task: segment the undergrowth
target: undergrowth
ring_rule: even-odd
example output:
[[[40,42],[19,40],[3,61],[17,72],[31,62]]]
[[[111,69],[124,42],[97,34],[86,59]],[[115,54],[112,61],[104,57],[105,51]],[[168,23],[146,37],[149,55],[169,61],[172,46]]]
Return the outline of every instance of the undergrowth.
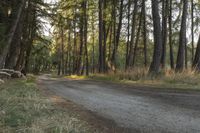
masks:
[[[66,111],[66,110],[55,107],[51,101],[51,100],[43,96],[37,88],[34,82],[35,79],[34,76],[30,77],[26,80],[16,80],[8,81],[4,84],[0,86],[0,132],[11,133],[68,133],[88,133],[89,129],[87,128],[86,123],[79,120],[71,114]]]
[[[130,83],[140,85],[145,85],[157,87],[171,88],[190,89],[200,89],[200,74],[195,72],[191,70],[185,70],[182,72],[181,73],[177,73],[172,70],[167,70],[160,72],[157,76],[153,76],[148,74],[148,69],[142,68],[135,68],[135,69],[124,71],[118,71],[114,73],[112,72],[110,72],[106,74],[93,74],[88,77],[91,79],[102,80],[109,81]]]

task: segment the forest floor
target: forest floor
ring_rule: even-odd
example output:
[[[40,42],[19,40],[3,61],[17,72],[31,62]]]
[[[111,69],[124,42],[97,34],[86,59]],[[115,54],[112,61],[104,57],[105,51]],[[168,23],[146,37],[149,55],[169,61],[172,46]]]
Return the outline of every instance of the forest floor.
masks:
[[[67,108],[63,108],[57,104],[63,100],[57,97],[44,94],[43,92],[44,90],[39,89],[36,84],[36,80],[33,75],[26,80],[19,79],[6,81],[5,83],[0,85],[0,132],[3,133],[45,133],[49,132],[54,133],[67,133],[65,132],[74,133],[82,133],[97,132],[95,128],[93,128],[85,121],[80,120],[77,114],[73,112]]]
[[[185,133],[189,132],[196,133],[200,132],[200,125],[199,127],[200,119],[200,92],[195,90],[168,89],[164,87],[162,88],[163,89],[139,85],[141,86],[133,85],[134,84],[113,83],[106,81],[99,81],[84,79],[79,79],[53,78],[47,75],[44,75],[39,77],[38,83],[45,91],[53,94],[63,98],[72,103],[71,108],[74,106],[78,106],[76,110],[80,117],[92,123],[100,129],[105,129],[105,133],[109,128],[114,132],[125,132],[132,133],[130,132],[156,133],[162,132]]]

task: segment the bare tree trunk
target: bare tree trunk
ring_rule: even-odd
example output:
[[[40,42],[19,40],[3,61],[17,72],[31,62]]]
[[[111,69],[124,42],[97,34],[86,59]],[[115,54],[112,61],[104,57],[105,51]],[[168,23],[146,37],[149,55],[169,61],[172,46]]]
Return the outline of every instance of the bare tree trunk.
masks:
[[[61,26],[61,65],[62,75],[66,74],[65,73],[65,64],[64,53],[65,55],[64,48],[64,35],[63,26]]]
[[[184,68],[185,51],[186,39],[186,26],[187,16],[188,0],[183,0],[183,10],[182,19],[180,32],[179,41],[179,47],[177,59],[176,71],[179,72],[181,72]]]
[[[169,0],[169,14],[168,18],[169,26],[169,43],[170,57],[170,63],[171,69],[174,69],[175,65],[174,67],[174,57],[173,53],[172,38],[172,0]]]
[[[8,40],[8,42],[6,46],[4,47],[3,51],[0,55],[0,68],[3,68],[5,64],[5,60],[11,45],[13,43],[14,37],[16,33],[17,28],[19,24],[20,20],[22,16],[23,10],[25,6],[26,2],[26,0],[22,0],[22,1],[19,8],[17,12],[17,15],[15,20],[11,28],[10,33]]]
[[[127,70],[128,66],[128,57],[129,53],[130,41],[130,14],[131,2],[132,1],[128,0],[128,13],[127,17],[128,21],[127,30],[128,31],[127,38],[126,52],[126,57],[125,70]]]
[[[165,68],[166,58],[166,50],[167,36],[167,20],[168,12],[167,14],[168,8],[168,0],[162,0],[162,49],[161,64],[162,68]]]
[[[142,14],[143,18],[143,36],[144,50],[143,49],[144,53],[144,64],[146,68],[147,66],[147,37],[146,28],[147,30],[146,25],[146,7],[145,0],[143,0],[142,3],[142,10],[143,16]]]
[[[159,9],[159,5],[158,0],[152,0],[152,12],[153,18],[154,34],[154,46],[155,44],[154,49],[153,60],[150,67],[149,72],[155,74],[159,73],[160,69],[160,63],[162,51],[162,35],[160,23]]]
[[[192,65],[193,69],[194,69],[199,72],[200,72],[200,36],[199,34],[199,38],[196,51],[194,59]]]
[[[191,41],[192,48],[192,62],[194,59],[194,2],[195,1],[191,0],[191,28],[192,42]]]
[[[87,11],[87,0],[85,0],[84,3],[84,39],[85,53],[86,68],[86,74],[88,77],[89,73],[89,61],[88,54],[87,41],[87,37],[88,27],[87,22],[88,24]]]
[[[135,33],[136,23],[136,19],[138,8],[138,0],[135,0],[134,3],[134,9],[132,13],[132,25],[131,38],[129,51],[128,60],[128,65],[127,63],[128,67],[131,67],[132,65],[133,58],[134,46],[133,45],[135,41],[134,42],[135,38]]]
[[[118,50],[119,43],[121,31],[122,26],[123,12],[123,1],[125,0],[121,0],[120,3],[119,17],[119,21],[117,29],[116,38],[116,42],[115,46],[113,50],[111,61],[112,63],[115,67],[116,69],[116,54]]]
[[[141,28],[142,24],[142,14],[143,14],[141,10],[140,19],[139,17],[140,21],[139,19],[139,24],[137,32],[135,45],[134,50],[133,63],[133,67],[134,67],[137,53],[138,45],[140,37]]]
[[[103,0],[99,0],[99,72],[102,73],[104,72],[104,66],[103,61],[104,63],[103,59],[104,61],[103,56]]]

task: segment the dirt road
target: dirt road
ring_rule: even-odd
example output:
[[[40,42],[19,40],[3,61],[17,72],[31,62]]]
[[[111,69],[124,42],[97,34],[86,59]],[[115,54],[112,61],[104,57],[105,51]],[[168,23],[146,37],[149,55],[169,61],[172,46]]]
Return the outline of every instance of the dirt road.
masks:
[[[56,94],[74,102],[75,103],[83,106],[89,110],[105,118],[110,119],[116,122],[120,126],[125,128],[134,129],[128,132],[135,132],[136,130],[143,133],[200,133],[200,92],[190,91],[165,90],[157,89],[153,89],[145,87],[136,87],[128,85],[123,85],[100,81],[82,80],[58,79],[52,79],[47,76],[41,76],[39,79],[42,85],[43,85],[49,90]]]

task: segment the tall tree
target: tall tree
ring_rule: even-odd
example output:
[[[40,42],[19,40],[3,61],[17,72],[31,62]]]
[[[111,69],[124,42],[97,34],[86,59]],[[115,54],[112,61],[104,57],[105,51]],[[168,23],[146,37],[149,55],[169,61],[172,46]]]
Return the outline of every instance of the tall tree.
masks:
[[[111,62],[112,60],[112,65],[113,63],[115,67],[116,63],[116,55],[119,45],[120,36],[121,32],[122,25],[123,13],[123,1],[125,0],[120,0],[120,4],[119,17],[119,22],[117,27],[116,38],[116,43],[113,45],[115,45],[113,50],[112,57]]]
[[[169,28],[169,37],[168,35],[169,39],[169,45],[170,59],[170,63],[171,69],[174,69],[174,56],[173,52],[172,39],[172,0],[167,1],[169,2],[169,14],[168,18]]]
[[[191,41],[192,49],[192,60],[194,60],[194,0],[191,0],[191,29],[192,43]]]
[[[17,36],[17,33],[16,32],[20,22],[21,18],[22,18],[23,10],[25,7],[26,1],[24,0],[22,0],[19,5],[18,10],[17,10],[15,18],[12,25],[10,29],[9,35],[6,46],[4,48],[2,51],[3,51],[0,55],[0,68],[3,68],[5,64],[6,57],[9,51],[10,47],[14,40],[16,34]],[[15,14],[14,12],[13,14]]]
[[[104,72],[104,66],[103,61],[104,63],[103,59],[104,61],[103,56],[103,1],[105,0],[99,0],[99,72],[102,73]]]
[[[162,0],[162,51],[161,62],[162,68],[165,68],[166,58],[166,51],[167,37],[167,20],[168,16],[167,18],[168,14],[168,0]]]
[[[138,9],[138,0],[134,0],[134,9],[132,13],[132,23],[131,38],[130,45],[128,59],[127,65],[129,68],[133,65],[132,62],[133,64],[134,49],[135,35],[136,24],[136,20]]]
[[[162,51],[162,35],[160,22],[159,9],[159,4],[158,0],[152,0],[152,13],[153,19],[154,35],[154,49],[153,60],[150,67],[149,71],[150,73],[154,73],[157,74],[160,70],[160,63]]]
[[[180,32],[179,39],[179,46],[177,60],[176,71],[182,71],[184,68],[185,54],[186,38],[186,28],[187,16],[188,0],[183,0],[183,6],[182,19]]]
[[[142,2],[142,10],[143,24],[143,36],[144,50],[143,48],[144,54],[144,64],[146,68],[147,66],[147,38],[146,23],[146,1],[144,0]]]
[[[199,38],[196,51],[194,60],[193,61],[192,65],[193,69],[194,69],[199,72],[200,72],[200,36],[199,34]]]

